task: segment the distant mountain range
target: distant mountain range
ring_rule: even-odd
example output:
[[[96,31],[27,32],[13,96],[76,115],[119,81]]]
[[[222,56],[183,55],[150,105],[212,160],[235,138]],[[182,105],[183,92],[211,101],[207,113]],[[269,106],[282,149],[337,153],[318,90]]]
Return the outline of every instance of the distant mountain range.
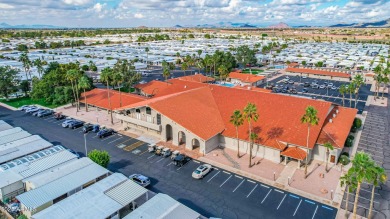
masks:
[[[40,25],[42,24],[27,25],[21,24],[23,25],[12,25],[2,22],[4,23],[0,23],[0,29],[49,29],[58,28],[62,28],[62,27],[50,25]]]
[[[385,28],[390,27],[390,17],[389,19],[380,21],[372,22],[355,23],[347,24],[342,23],[342,24],[331,25],[330,27],[337,27],[354,28],[376,28],[374,27],[381,28]]]
[[[217,22],[219,23],[212,24],[208,24],[188,25],[184,25],[186,26],[179,25],[175,25],[174,28],[194,28],[192,27],[199,28],[264,28],[264,26],[257,25],[253,24],[236,22]],[[286,23],[282,23],[282,22],[277,24],[269,26],[268,28],[290,28]]]
[[[273,25],[271,25],[267,28],[275,28],[279,29],[286,28],[292,28],[290,26],[285,23],[281,22],[280,23]]]

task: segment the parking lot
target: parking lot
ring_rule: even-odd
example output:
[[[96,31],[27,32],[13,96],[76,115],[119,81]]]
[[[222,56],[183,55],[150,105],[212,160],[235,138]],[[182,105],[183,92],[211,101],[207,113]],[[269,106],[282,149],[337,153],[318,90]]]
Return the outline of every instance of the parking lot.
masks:
[[[321,99],[332,102],[337,104],[342,105],[342,96],[339,92],[338,88],[343,84],[351,84],[348,82],[343,82],[339,81],[329,80],[310,78],[302,78],[299,76],[289,76],[289,80],[295,81],[293,84],[287,83],[283,83],[283,79],[286,77],[280,77],[270,81],[268,84],[272,83],[279,86],[283,85],[285,89],[287,86],[290,90],[293,86],[297,90],[298,94],[290,94],[295,95],[303,96],[315,99]],[[359,91],[358,99],[357,108],[360,114],[363,112],[368,96],[368,95],[372,95],[370,88],[371,85],[367,84],[361,87]],[[336,89],[326,88],[317,88],[319,89],[309,87],[305,87],[302,85],[306,82],[312,84],[315,80],[319,85],[323,85],[326,83],[333,83]],[[344,106],[348,107],[350,106],[355,107],[355,97],[356,96],[352,95],[352,100],[351,102],[349,94],[344,94]],[[307,88],[307,92],[303,92],[303,88]]]
[[[181,167],[175,166],[171,159],[158,156],[147,151],[147,143],[138,140],[118,133],[102,139],[97,138],[95,133],[89,133],[85,135],[88,150],[97,149],[107,150],[111,156],[110,170],[128,175],[135,173],[140,173],[151,178],[151,185],[149,189],[155,192],[160,192],[168,194],[189,207],[208,217],[237,218],[335,218],[337,209],[272,187],[246,178],[224,170],[215,168],[201,180],[196,180],[191,177],[192,172],[202,163],[194,159]],[[83,128],[71,129],[61,127],[62,122],[54,119],[50,116],[45,118],[39,118],[19,112],[11,111],[0,107],[0,119],[4,120],[14,126],[19,126],[33,134],[38,134],[55,144],[60,144],[76,151],[83,155],[85,154]]]

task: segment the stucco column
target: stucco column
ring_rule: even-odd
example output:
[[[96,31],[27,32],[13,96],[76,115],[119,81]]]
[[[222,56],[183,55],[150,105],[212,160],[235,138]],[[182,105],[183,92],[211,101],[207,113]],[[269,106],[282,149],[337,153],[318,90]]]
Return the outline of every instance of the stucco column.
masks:
[[[298,160],[298,169],[300,169],[300,165],[301,167],[300,162],[302,161]]]
[[[286,155],[285,157],[284,164],[287,165],[287,161],[288,157]]]

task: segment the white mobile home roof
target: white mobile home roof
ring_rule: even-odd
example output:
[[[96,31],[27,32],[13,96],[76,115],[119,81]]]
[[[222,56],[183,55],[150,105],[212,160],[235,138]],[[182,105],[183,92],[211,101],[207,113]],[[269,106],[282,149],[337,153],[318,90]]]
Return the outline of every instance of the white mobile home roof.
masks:
[[[108,173],[108,170],[95,163],[91,161],[89,165],[74,171],[66,175],[40,187],[29,191],[15,197],[29,210],[33,210],[61,196],[70,192],[95,179]],[[44,175],[51,174],[48,173]],[[83,158],[86,159],[90,158]]]
[[[0,131],[2,131],[13,128],[13,127],[4,121],[2,120],[0,120]]]
[[[20,128],[12,128],[14,129],[10,129],[0,132],[0,145],[15,141],[20,139],[25,138],[29,136],[31,136],[31,134],[25,131]]]
[[[27,164],[21,165],[3,172],[0,172],[0,189],[8,185],[35,175],[46,171],[75,159],[77,159],[76,155],[66,150],[63,150],[59,152],[45,158],[36,160],[33,162]]]
[[[16,142],[18,141],[16,141],[5,144],[9,146],[7,147],[0,145],[0,164],[10,161],[41,150],[48,148],[52,146],[52,143],[49,142],[43,139],[38,136],[40,138],[31,138],[31,141],[27,142],[23,141],[26,143],[20,145],[16,144],[10,144]],[[19,141],[35,136],[31,136],[26,138],[18,140]],[[14,147],[13,148],[14,145],[18,145]]]
[[[122,205],[105,194],[106,191],[111,189],[127,181],[131,181],[127,177],[119,173],[115,173],[88,187],[61,201],[53,205],[48,208],[43,210],[32,216],[33,219],[41,219],[54,218],[58,219],[79,218],[84,218],[103,219],[107,218],[111,215],[124,207],[123,205]]]
[[[200,218],[200,214],[177,201],[168,195],[159,193],[126,216],[124,219],[169,219],[176,218],[195,219]]]

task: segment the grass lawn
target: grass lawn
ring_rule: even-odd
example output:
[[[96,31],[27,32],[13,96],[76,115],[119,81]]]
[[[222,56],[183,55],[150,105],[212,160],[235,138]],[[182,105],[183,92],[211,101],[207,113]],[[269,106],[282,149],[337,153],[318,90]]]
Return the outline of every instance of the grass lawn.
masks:
[[[20,97],[22,98],[17,98],[11,99],[8,101],[7,101],[4,99],[0,99],[0,102],[16,108],[20,107],[24,105],[32,105],[37,104],[46,107],[51,108],[55,108],[62,105],[58,105],[50,104],[46,103],[44,99],[42,99],[34,100],[29,97]]]
[[[252,74],[257,74],[265,71],[263,70],[255,69],[249,70],[251,69],[246,69],[242,70],[242,73],[250,74],[248,73],[252,72]]]

